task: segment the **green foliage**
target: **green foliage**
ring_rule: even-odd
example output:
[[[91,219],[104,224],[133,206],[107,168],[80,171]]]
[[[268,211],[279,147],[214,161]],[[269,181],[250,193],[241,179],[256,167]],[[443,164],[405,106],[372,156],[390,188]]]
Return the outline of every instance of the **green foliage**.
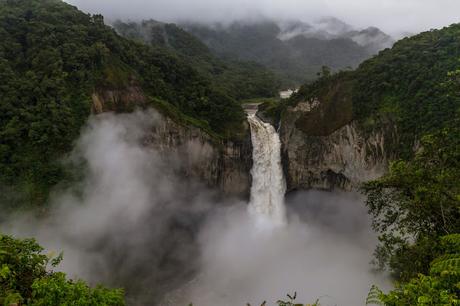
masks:
[[[236,22],[228,26],[220,25],[209,26],[200,24],[186,24],[185,28],[206,43],[212,52],[225,59],[233,59],[256,62],[274,71],[281,80],[284,87],[294,87],[307,81],[316,79],[316,75],[326,63],[335,71],[351,66],[355,67],[365,59],[369,58],[372,52],[348,38],[323,39],[301,35],[285,40],[279,38],[282,30],[276,22],[269,21],[258,22],[245,24]]]
[[[297,292],[296,291],[293,295],[287,294],[287,300],[278,300],[276,303],[277,305],[282,306],[299,306],[304,305],[304,304],[298,303],[296,303],[297,296]],[[320,306],[319,301],[320,300],[316,300],[315,303],[311,304],[305,304],[306,306]]]
[[[393,306],[418,305],[456,305],[460,304],[460,267],[459,263],[460,259],[460,234],[451,234],[440,238],[441,251],[442,255],[431,262],[431,267],[428,275],[420,274],[406,282],[397,284],[395,289],[387,294],[380,293],[378,300],[384,305]]]
[[[282,299],[278,300],[276,303],[277,305],[282,306],[304,306],[302,305],[309,306],[320,306],[319,301],[319,299],[314,302],[316,303],[310,304],[306,304],[298,303],[296,302],[297,296],[297,292],[293,292],[295,293],[292,295],[288,294],[286,295],[287,299],[286,300]],[[267,301],[263,301],[260,306],[266,306]],[[247,306],[251,306],[252,305],[248,303]]]
[[[32,286],[32,295],[30,299],[29,305],[39,306],[52,305],[124,305],[123,294],[123,290],[119,289],[111,290],[98,285],[96,288],[90,288],[87,284],[80,280],[75,282],[67,280],[64,273],[52,273],[51,275],[35,280]]]
[[[381,296],[383,292],[375,285],[372,285],[370,290],[366,299],[366,306],[369,305],[384,305],[381,299]]]
[[[42,254],[43,248],[38,245],[33,239],[16,240],[11,237],[0,235],[0,268],[1,266],[0,293],[1,297],[10,299],[14,296],[22,298],[26,298],[30,297],[32,291],[31,287],[34,281],[46,275],[46,266],[49,260],[47,256]],[[0,303],[2,302],[0,298]]]
[[[214,88],[218,88],[222,92],[231,97],[238,100],[259,97],[271,97],[276,95],[278,90],[279,85],[273,74],[262,66],[252,62],[242,62],[231,60],[220,59],[214,56],[205,44],[195,37],[174,24],[166,24],[151,20],[147,20],[139,23],[116,21],[113,27],[123,36],[147,43],[155,47],[163,47],[183,58],[212,83]]]
[[[460,178],[458,174],[460,170],[460,125],[455,120],[450,127],[423,137],[420,144],[422,148],[416,155],[414,159],[409,161],[398,161],[393,163],[388,174],[379,180],[370,182],[363,186],[363,191],[368,195],[367,204],[372,215],[374,228],[381,234],[380,238],[381,244],[376,254],[382,268],[387,264],[395,272],[395,276],[406,280],[421,272],[428,272],[429,263],[438,253],[436,241],[438,236],[460,232]]]
[[[182,116],[190,118],[220,137],[237,137],[241,131],[245,115],[239,103],[221,88],[215,86],[210,78],[181,56],[167,48],[159,46],[155,48],[120,37],[113,29],[104,25],[103,17],[99,15],[90,16],[59,0],[0,0],[0,123],[0,203],[8,203],[16,209],[20,205],[45,203],[51,187],[65,179],[71,179],[71,174],[64,170],[59,161],[70,149],[91,111],[93,93],[117,90],[123,91],[132,86],[139,86],[148,101],[161,100]],[[125,111],[133,108],[123,107],[112,108],[117,111]],[[186,51],[189,45],[180,47]]]
[[[272,123],[276,126],[277,126],[281,118],[281,114],[286,106],[284,102],[280,99],[272,98],[273,99],[269,99],[259,100],[262,102],[258,107],[258,112],[262,113],[264,117],[269,118]]]
[[[57,266],[62,259],[62,253],[54,258],[48,256],[43,254],[43,248],[32,239],[15,239],[9,236],[4,235],[0,235],[0,305],[7,305],[15,304],[28,305],[124,305],[124,295],[123,290],[119,289],[112,290],[99,286],[93,289],[81,280],[75,282],[71,280],[67,280],[65,274],[53,272],[48,270],[48,265]]]
[[[281,115],[285,109],[286,105],[282,99],[278,98],[258,98],[256,99],[251,99],[243,100],[241,104],[258,104],[257,115],[263,119],[264,121],[269,122],[277,129],[281,119]]]
[[[439,236],[460,232],[460,178],[458,174],[460,170],[460,74],[459,70],[460,25],[456,24],[441,30],[435,30],[398,41],[393,48],[383,51],[377,56],[363,63],[357,70],[330,75],[326,70],[324,76],[312,84],[306,84],[290,99],[289,104],[294,105],[300,102],[319,101],[317,109],[299,118],[295,126],[310,135],[328,135],[351,120],[356,121],[364,133],[371,131],[383,132],[385,139],[385,154],[389,159],[402,158],[392,163],[388,174],[382,178],[364,185],[363,190],[367,197],[367,205],[372,216],[374,229],[380,233],[380,244],[376,251],[376,260],[380,268],[389,267],[396,278],[406,281],[421,273],[428,273],[430,263],[440,252],[436,242]]]
[[[353,107],[350,86],[351,82],[348,77],[350,72],[340,72],[331,76],[328,69],[324,67],[323,75],[315,83],[302,86],[288,101],[288,104],[295,105],[300,102],[309,103],[312,110],[306,113],[295,122],[296,127],[308,135],[313,136],[326,136],[347,124],[353,120]]]
[[[331,77],[325,77],[312,84],[307,84],[302,87],[297,95],[293,96],[292,103],[296,103],[314,97],[319,98],[321,102],[326,104],[336,99],[330,94],[340,86],[336,96],[344,98],[336,108],[348,111],[350,108],[349,101],[351,101],[353,119],[357,121],[365,131],[370,131],[384,127],[390,124],[398,126],[398,138],[393,146],[387,145],[388,154],[396,154],[404,159],[412,156],[413,152],[411,144],[417,141],[426,134],[437,131],[455,118],[460,108],[460,98],[458,92],[452,93],[452,86],[458,86],[458,76],[455,72],[459,65],[460,49],[460,24],[455,24],[440,30],[432,30],[397,42],[392,49],[387,49],[381,52],[376,56],[362,63],[358,69]]]

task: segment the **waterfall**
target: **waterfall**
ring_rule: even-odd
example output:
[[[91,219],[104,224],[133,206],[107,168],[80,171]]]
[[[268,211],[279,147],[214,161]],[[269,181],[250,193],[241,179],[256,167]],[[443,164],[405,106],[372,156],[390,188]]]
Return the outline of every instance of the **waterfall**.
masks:
[[[270,124],[264,122],[256,116],[255,111],[248,111],[248,119],[251,129],[251,137],[253,149],[253,166],[251,170],[252,178],[252,182],[249,209],[250,214],[254,216],[262,222],[277,225],[283,225],[286,221],[284,202],[286,187],[281,161],[281,144],[279,136],[274,127]]]

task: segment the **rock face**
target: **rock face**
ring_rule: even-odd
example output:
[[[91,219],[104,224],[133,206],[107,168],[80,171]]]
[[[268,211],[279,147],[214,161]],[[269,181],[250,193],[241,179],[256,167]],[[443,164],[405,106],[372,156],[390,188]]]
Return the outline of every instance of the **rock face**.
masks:
[[[391,155],[385,150],[390,142],[396,139],[396,128],[389,128],[385,131],[376,131],[365,133],[361,130],[356,122],[351,121],[332,131],[325,133],[312,133],[301,129],[298,123],[308,120],[310,113],[315,111],[320,102],[316,100],[308,102],[301,102],[295,107],[288,107],[281,123],[280,134],[282,145],[282,154],[288,190],[316,188],[323,189],[351,189],[360,183],[380,177],[386,172]],[[322,120],[327,122],[327,117]]]
[[[216,187],[226,195],[248,199],[251,185],[252,149],[249,126],[246,122],[246,133],[242,140],[236,141],[221,140],[211,136],[207,133],[196,127],[188,125],[180,124],[160,114],[158,122],[152,129],[145,140],[145,145],[158,151],[168,164],[184,177],[196,178],[210,187]],[[133,82],[124,89],[112,89],[106,88],[96,90],[92,96],[93,103],[92,107],[93,113],[98,113],[110,111],[128,111],[138,107],[146,107],[147,100],[141,88]]]
[[[131,79],[127,85],[127,86],[120,88],[110,88],[106,87],[97,89],[92,95],[92,113],[100,113],[108,111],[113,111],[122,112],[131,110],[136,107],[141,107],[146,105],[146,98],[141,87],[139,85],[135,79]]]
[[[239,141],[224,141],[215,139],[200,129],[192,126],[184,126],[175,122],[168,118],[163,117],[160,123],[156,125],[146,139],[146,144],[160,152],[171,164],[176,166],[178,171],[186,177],[190,177],[199,178],[211,187],[218,187],[225,195],[236,196],[241,198],[248,199],[250,190],[251,182],[250,172],[252,165],[252,147],[248,125],[246,130],[248,131],[245,138]]]

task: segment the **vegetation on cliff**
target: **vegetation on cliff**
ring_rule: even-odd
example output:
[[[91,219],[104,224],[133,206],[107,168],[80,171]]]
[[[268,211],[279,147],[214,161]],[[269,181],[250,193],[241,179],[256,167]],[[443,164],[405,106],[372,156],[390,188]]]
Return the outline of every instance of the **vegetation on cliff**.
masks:
[[[116,21],[113,25],[117,32],[126,37],[135,40],[146,43],[154,47],[162,47],[182,58],[190,64],[204,76],[210,80],[214,88],[218,88],[229,96],[237,100],[265,97],[272,97],[278,94],[279,83],[272,72],[259,64],[252,62],[244,62],[226,59],[221,59],[215,56],[204,43],[189,33],[174,24],[168,24],[159,22],[152,20],[147,20],[139,23]]]
[[[437,242],[440,255],[430,263],[428,272],[423,274],[419,274],[406,282],[397,283],[395,289],[385,294],[377,287],[373,285],[366,301],[366,305],[380,305],[395,306],[418,305],[457,305],[460,301],[460,291],[458,285],[460,278],[460,234],[451,234],[440,238]]]
[[[363,188],[368,196],[367,204],[374,219],[374,228],[381,234],[380,238],[381,244],[376,253],[381,267],[388,265],[398,279],[408,280],[419,273],[428,273],[429,264],[438,253],[436,242],[439,236],[455,233],[460,233],[460,179],[458,175],[460,168],[460,127],[458,119],[455,127],[447,128],[422,138],[422,148],[416,155],[414,159],[406,161],[400,160],[393,163],[388,174],[379,180],[366,183]]]
[[[296,127],[311,136],[322,130],[321,125],[328,125],[330,129],[326,135],[353,120],[359,124],[362,134],[392,126],[397,128],[397,139],[390,139],[395,135],[387,135],[386,148],[388,156],[400,158],[392,163],[388,173],[383,178],[363,184],[363,191],[367,196],[367,205],[372,216],[374,229],[379,233],[380,243],[375,254],[378,267],[389,269],[394,277],[400,282],[396,289],[387,295],[382,295],[382,303],[386,305],[450,305],[458,300],[458,251],[446,250],[443,241],[457,240],[460,232],[460,132],[460,52],[460,24],[455,24],[440,30],[432,30],[397,42],[391,50],[384,50],[377,56],[361,64],[357,70],[344,72],[332,75],[326,73],[314,83],[304,85],[289,102],[290,106],[319,100],[318,108],[302,117],[296,123]]]
[[[387,148],[402,157],[410,157],[413,153],[413,144],[426,134],[438,130],[454,119],[460,106],[460,98],[456,95],[452,95],[446,85],[453,78],[447,74],[460,66],[460,25],[456,24],[440,30],[432,30],[397,42],[392,49],[381,51],[379,55],[362,63],[357,70],[333,75],[326,74],[316,82],[302,86],[296,95],[292,96],[291,103],[295,104],[301,101],[309,101],[316,98],[321,102],[323,109],[331,104],[338,117],[343,117],[338,126],[332,126],[332,130],[339,128],[345,121],[356,120],[365,132],[383,127],[390,122],[398,127],[398,142],[394,148]],[[303,126],[301,117],[297,125],[301,130]]]
[[[51,187],[67,175],[58,161],[69,150],[90,113],[92,105],[91,94],[115,90],[122,91],[133,87],[140,88],[141,99],[154,106],[171,116],[196,125],[219,137],[235,137],[241,132],[245,115],[239,103],[229,94],[230,90],[215,87],[211,80],[183,57],[166,48],[150,46],[121,37],[111,28],[105,25],[101,15],[90,16],[59,0],[0,0],[0,75],[2,82],[0,86],[0,201],[4,203],[44,203]],[[132,109],[133,105],[121,104],[113,110],[124,111]]]
[[[367,195],[367,204],[372,215],[374,228],[379,234],[380,244],[376,251],[376,261],[381,268],[388,267],[396,279],[400,281],[395,290],[381,295],[384,305],[453,305],[459,302],[460,292],[458,286],[459,279],[460,191],[460,179],[458,175],[460,168],[460,116],[459,99],[460,93],[459,70],[447,73],[448,80],[434,86],[436,90],[443,90],[436,96],[441,111],[449,113],[445,114],[434,111],[426,115],[431,115],[427,121],[419,125],[424,133],[421,139],[414,157],[393,162],[387,175],[380,179],[364,184],[363,190]],[[453,108],[446,109],[449,103]],[[438,109],[432,103],[431,108]]]
[[[440,236],[460,233],[460,179],[458,175],[460,168],[460,109],[457,104],[456,108],[452,108],[449,114],[444,116],[453,117],[438,123],[441,127],[434,131],[426,133],[421,139],[418,150],[413,158],[393,162],[387,175],[380,179],[365,184],[362,189],[367,195],[367,204],[374,220],[373,224],[380,236],[380,245],[376,252],[376,258],[381,268],[388,266],[396,278],[404,281],[408,281],[419,273],[428,273],[430,268],[430,262],[440,254],[438,240]],[[458,80],[459,71],[455,71],[448,74],[450,80],[442,83],[440,87],[445,91],[438,99],[457,101],[460,95],[460,84]]]

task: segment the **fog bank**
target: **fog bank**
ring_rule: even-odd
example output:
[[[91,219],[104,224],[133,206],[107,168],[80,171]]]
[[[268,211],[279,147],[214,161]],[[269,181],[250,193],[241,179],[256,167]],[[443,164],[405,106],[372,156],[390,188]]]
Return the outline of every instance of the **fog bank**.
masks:
[[[372,284],[376,284],[383,288],[388,288],[389,282],[384,276],[373,272],[369,263],[375,242],[375,238],[371,231],[368,217],[361,198],[352,193],[300,192],[288,200],[289,222],[288,226],[260,232],[243,207],[223,210],[213,217],[201,234],[200,241],[203,252],[201,259],[201,274],[184,288],[170,295],[167,305],[177,305],[191,300],[196,305],[247,305],[259,305],[266,300],[268,305],[274,305],[277,300],[297,291],[297,303],[314,303],[318,299],[322,305],[338,305],[349,306],[364,305],[366,296]]]
[[[64,251],[64,259],[59,268],[68,273],[70,277],[82,278],[93,283],[101,282],[108,285],[126,287],[130,300],[135,304],[149,303],[194,273],[199,252],[198,246],[194,242],[200,221],[210,209],[213,194],[194,181],[185,181],[174,173],[175,165],[180,164],[180,158],[168,157],[168,163],[164,162],[159,153],[142,145],[143,136],[162,119],[155,111],[122,115],[106,114],[91,117],[73,151],[65,162],[81,172],[82,179],[70,187],[55,189],[51,198],[51,208],[47,216],[38,218],[33,215],[12,216],[9,223],[2,226],[2,231],[24,237],[34,237],[50,251]]]
[[[1,225],[2,231],[25,237],[34,237],[49,250],[64,251],[64,260],[61,268],[72,276],[112,286],[122,286],[127,289],[129,305],[173,304],[208,306],[244,305],[248,302],[259,306],[265,299],[270,306],[288,293],[298,292],[298,302],[312,304],[318,297],[322,305],[362,305],[371,285],[378,284],[385,288],[387,282],[384,277],[373,274],[369,264],[375,241],[362,199],[351,193],[301,192],[287,198],[288,226],[262,230],[255,226],[247,211],[247,204],[230,199],[217,202],[214,192],[190,179],[184,179],[174,171],[182,158],[169,158],[167,163],[158,152],[142,145],[144,137],[161,118],[155,111],[121,115],[105,114],[91,117],[67,162],[80,170],[82,179],[70,187],[56,189],[52,197],[50,213],[44,218],[37,218],[33,215],[10,216],[8,224]]]
[[[326,16],[336,17],[358,28],[365,28],[369,26],[376,26],[394,36],[398,36],[402,33],[407,32],[416,33],[422,31],[449,25],[460,21],[458,14],[460,10],[460,2],[455,0],[347,0],[218,0],[133,0],[128,2],[120,0],[68,0],[67,2],[76,5],[82,10],[93,13],[101,13],[110,18],[135,19],[155,19],[172,22],[180,20],[186,20],[206,22],[229,22],[241,19],[250,19],[263,17],[279,19],[296,19],[307,22]]]

